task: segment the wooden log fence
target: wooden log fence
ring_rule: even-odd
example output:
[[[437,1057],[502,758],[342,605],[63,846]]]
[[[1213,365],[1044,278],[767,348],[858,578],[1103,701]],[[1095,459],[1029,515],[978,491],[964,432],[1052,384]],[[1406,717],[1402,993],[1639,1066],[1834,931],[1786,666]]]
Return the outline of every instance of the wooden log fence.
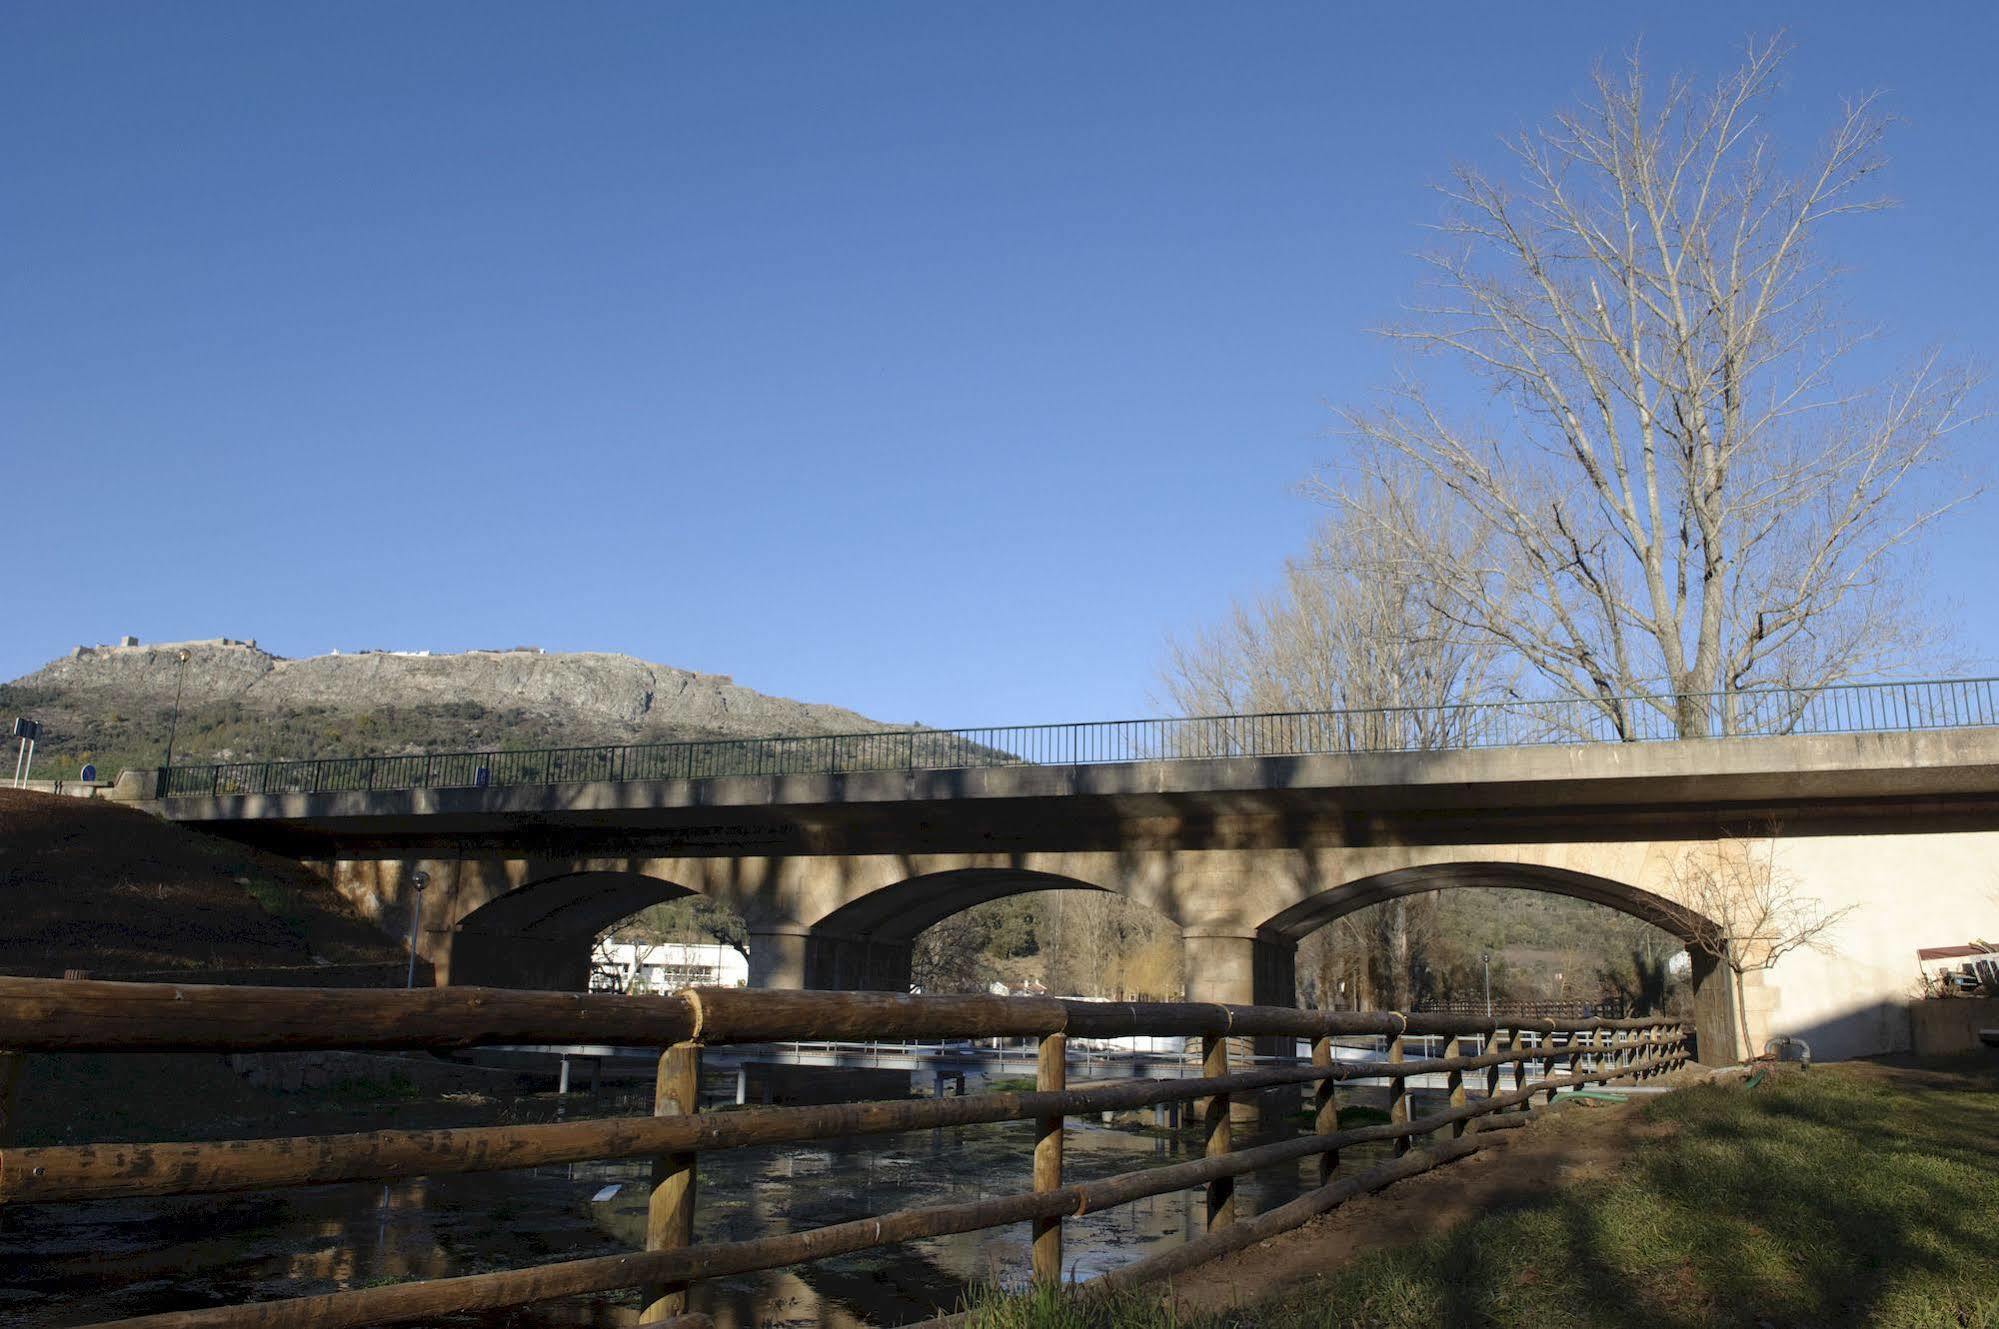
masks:
[[[1666,1019],[1496,1021],[1440,1014],[1334,1013],[1203,1003],[1109,1003],[1049,999],[698,989],[652,998],[444,989],[403,992],[244,988],[0,977],[0,1072],[16,1070],[24,1053],[462,1048],[488,1043],[614,1042],[662,1049],[651,1116],[528,1125],[368,1132],[212,1142],[155,1142],[0,1148],[0,1205],[222,1193],[613,1159],[653,1159],[644,1251],[263,1302],[175,1311],[112,1322],[121,1329],[324,1329],[405,1323],[452,1312],[507,1309],[550,1298],[640,1289],[642,1324],[706,1329],[706,1318],[688,1311],[688,1287],[699,1280],[783,1267],[916,1239],[1022,1223],[1029,1225],[1034,1279],[1061,1280],[1063,1220],[1159,1194],[1205,1187],[1206,1234],[1096,1281],[1106,1289],[1171,1274],[1297,1225],[1349,1198],[1479,1150],[1561,1089],[1661,1076],[1689,1059],[1689,1031]],[[709,1151],[1015,1120],[1036,1123],[1030,1190],[967,1202],[908,1209],[810,1230],[729,1242],[696,1242],[699,1157]],[[697,1101],[703,1048],[783,1039],[1014,1038],[1039,1040],[1033,1091],[700,1114]],[[1064,1182],[1062,1144],[1067,1117],[1170,1103],[1197,1103],[1205,1129],[1202,1157],[1081,1183]],[[1201,1075],[1068,1085],[1070,1039],[1180,1034],[1200,1042]],[[1237,1148],[1229,1117],[1237,1099],[1283,1088],[1310,1089],[1315,1110],[1308,1135]],[[1298,1199],[1257,1216],[1237,1212],[1236,1178],[1316,1157],[1317,1185]],[[1383,1125],[1339,1129],[1339,1085],[1386,1080],[1392,1117]],[[1309,1062],[1243,1067],[1231,1063],[1231,1040],[1286,1036],[1311,1041]],[[1389,1141],[1394,1160],[1348,1176],[1341,1150]],[[1412,1081],[1444,1076],[1444,1109],[1416,1116]],[[1339,1038],[1384,1039],[1386,1060],[1340,1059]]]

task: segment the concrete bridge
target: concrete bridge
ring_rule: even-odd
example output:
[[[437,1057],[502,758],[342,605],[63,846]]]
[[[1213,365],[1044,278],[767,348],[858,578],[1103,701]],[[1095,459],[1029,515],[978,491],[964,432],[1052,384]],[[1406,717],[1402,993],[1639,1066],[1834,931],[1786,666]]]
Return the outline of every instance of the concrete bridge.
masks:
[[[345,894],[392,932],[407,926],[413,872],[427,872],[419,946],[444,982],[570,989],[585,986],[592,937],[645,905],[697,891],[731,907],[748,922],[753,986],[906,990],[913,939],[930,925],[984,900],[1050,888],[1112,891],[1158,911],[1183,931],[1189,999],[1292,1005],[1297,940],[1345,914],[1398,896],[1443,888],[1522,887],[1591,900],[1689,937],[1697,920],[1680,897],[1683,866],[1730,836],[1772,841],[1777,867],[1829,908],[1851,908],[1825,954],[1800,950],[1748,984],[1750,1039],[1802,1035],[1822,1058],[1905,1048],[1916,948],[1999,931],[1999,727],[1975,713],[1965,728],[1414,752],[1196,757],[689,778],[634,778],[605,758],[606,779],[500,785],[466,770],[453,787],[179,795],[151,802],[161,815],[318,864]],[[1697,1023],[1704,1048],[1728,1046],[1727,973],[1696,956]]]

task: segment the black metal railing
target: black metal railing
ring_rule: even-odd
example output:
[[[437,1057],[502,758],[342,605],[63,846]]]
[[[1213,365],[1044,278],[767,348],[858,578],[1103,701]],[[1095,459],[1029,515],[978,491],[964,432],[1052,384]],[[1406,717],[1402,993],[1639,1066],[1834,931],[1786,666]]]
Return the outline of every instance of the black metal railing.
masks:
[[[1723,694],[1655,694],[1603,699],[1516,700],[1434,706],[953,729],[909,729],[829,735],[191,765],[161,769],[161,796],[213,796],[824,774],[893,770],[945,770],[1028,765],[1085,765],[1152,760],[1385,753],[1557,744],[1898,731],[1999,725],[1999,679],[1844,684],[1816,689],[1761,689]]]

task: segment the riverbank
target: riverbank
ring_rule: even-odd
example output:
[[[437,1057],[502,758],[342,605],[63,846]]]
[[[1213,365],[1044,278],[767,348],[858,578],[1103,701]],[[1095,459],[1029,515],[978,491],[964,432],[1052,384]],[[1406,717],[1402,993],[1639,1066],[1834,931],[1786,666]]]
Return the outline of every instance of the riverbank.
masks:
[[[1769,1078],[1755,1087],[1707,1085],[1619,1109],[1565,1107],[1498,1152],[1409,1181],[1186,1277],[1169,1307],[1152,1297],[1099,1306],[1075,1299],[991,1302],[972,1318],[977,1329],[1425,1329],[1435,1326],[1639,1326],[1643,1329],[1816,1326],[1999,1326],[1999,1241],[1992,1236],[1999,1205],[1999,1067],[1989,1058],[1902,1064],[1848,1063]]]
[[[101,978],[168,977],[181,972],[198,981],[218,971],[260,970],[263,982],[286,982],[270,971],[291,970],[297,984],[325,985],[356,969],[369,971],[369,982],[401,984],[406,951],[393,934],[403,922],[394,918],[386,929],[360,916],[332,886],[296,862],[164,821],[130,807],[22,790],[0,789],[0,960],[0,973],[54,977],[79,969]]]

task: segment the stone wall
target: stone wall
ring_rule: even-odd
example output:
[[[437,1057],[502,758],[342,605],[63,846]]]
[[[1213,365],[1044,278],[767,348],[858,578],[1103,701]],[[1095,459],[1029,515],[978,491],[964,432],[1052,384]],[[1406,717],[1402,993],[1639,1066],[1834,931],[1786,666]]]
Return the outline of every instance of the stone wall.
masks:
[[[1908,1005],[1915,1052],[1921,1055],[1948,1055],[1987,1050],[1979,1037],[1981,1030],[1999,1030],[1999,998],[1943,998],[1913,1001]]]

